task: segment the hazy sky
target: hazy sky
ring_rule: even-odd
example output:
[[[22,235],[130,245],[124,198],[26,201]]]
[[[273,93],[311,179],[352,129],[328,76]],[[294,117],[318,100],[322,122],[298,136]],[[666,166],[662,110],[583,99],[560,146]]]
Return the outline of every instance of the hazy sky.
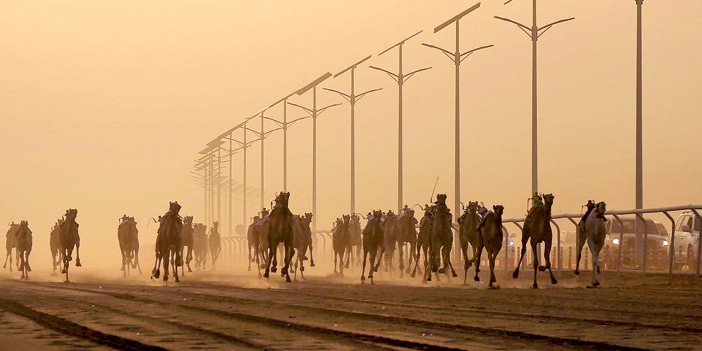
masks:
[[[378,52],[420,29],[425,32],[405,45],[405,71],[434,66],[406,82],[404,107],[405,197],[407,204],[428,202],[435,178],[439,176],[438,192],[446,192],[453,204],[453,65],[443,54],[420,45],[423,41],[453,50],[455,31],[452,26],[435,35],[432,28],[476,2],[455,0],[141,1],[7,1],[0,2],[0,45],[4,54],[0,68],[0,164],[0,218],[28,219],[39,246],[48,240],[49,226],[69,207],[78,207],[83,241],[97,243],[117,252],[116,221],[125,212],[138,218],[143,240],[153,241],[155,227],[146,228],[146,219],[166,212],[168,201],[179,200],[185,214],[203,215],[202,190],[190,180],[190,168],[204,144],[250,115],[328,71],[334,73],[372,53],[370,64],[397,71],[397,51],[377,57]],[[577,212],[588,198],[607,201],[609,210],[634,207],[635,29],[635,0],[540,0],[539,24],[573,16],[576,20],[553,28],[539,39],[539,74],[540,190],[555,193],[555,212]],[[531,42],[514,26],[494,19],[495,14],[530,24],[531,0],[516,0],[505,6],[502,0],[488,0],[461,22],[461,47],[466,49],[494,43],[495,47],[470,56],[462,65],[462,200],[483,200],[487,205],[504,204],[506,217],[523,216],[530,187]],[[697,176],[701,170],[698,142],[702,129],[697,106],[702,99],[702,71],[699,66],[702,2],[697,0],[647,1],[644,5],[644,199],[646,207],[696,203],[702,195]],[[397,127],[397,86],[390,78],[363,65],[356,74],[357,90],[383,87],[357,104],[357,209],[396,207]],[[318,227],[328,228],[333,218],[349,210],[349,106],[345,104],[327,111],[318,121]],[[302,121],[289,130],[289,183],[292,210],[303,213],[311,208],[311,121]],[[276,191],[282,189],[282,135],[276,132],[266,142],[266,189]],[[249,152],[249,185],[259,186],[259,144]],[[349,89],[348,74],[321,85],[345,91]],[[319,104],[342,102],[338,96],[320,89]],[[309,106],[311,96],[294,96],[291,101]],[[235,156],[235,178],[241,180],[241,157]],[[289,108],[289,117],[302,116],[301,111]],[[268,116],[281,117],[278,106]]]

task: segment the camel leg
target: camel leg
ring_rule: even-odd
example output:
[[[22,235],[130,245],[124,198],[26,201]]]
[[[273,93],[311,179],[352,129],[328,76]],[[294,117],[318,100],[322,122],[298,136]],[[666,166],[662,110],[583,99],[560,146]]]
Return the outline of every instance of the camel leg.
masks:
[[[378,270],[375,266],[375,260],[377,253],[377,249],[375,250],[370,250],[370,260],[371,266],[369,270],[369,274],[368,276],[371,282],[371,284],[374,284],[374,272]]]
[[[457,275],[451,261],[451,247],[452,245],[448,246],[444,249],[444,260],[445,264],[448,263],[448,267],[450,268],[452,277],[457,277]],[[448,276],[448,271],[447,274]]]
[[[334,250],[334,274],[338,273],[337,267],[338,265],[338,251],[336,250]]]
[[[579,240],[576,244],[576,267],[574,272],[575,276],[580,274],[579,269],[579,262],[580,264],[582,250],[584,246],[586,238],[586,234],[585,236],[584,233],[581,233],[579,228],[576,230],[578,231],[578,235],[577,236]]]
[[[409,261],[408,271],[411,267],[411,263],[413,258],[415,261],[415,266],[413,270],[411,270],[410,276],[415,278],[418,265],[419,257],[419,253],[420,247],[418,246],[414,246],[410,249],[413,251],[415,251],[415,249],[417,253],[415,256],[413,252],[414,257],[410,257],[410,263]]]
[[[247,271],[251,271],[251,267],[252,257],[251,253],[252,249],[252,245],[250,243],[248,246],[248,266]]]
[[[123,273],[123,277],[126,277],[127,275],[125,266],[126,258],[124,250],[121,250],[122,259],[122,263],[121,270]]]
[[[533,255],[534,278],[533,283],[533,287],[534,289],[538,289],[537,277],[538,267],[538,265],[537,244],[532,241],[531,244]]]
[[[346,259],[344,264],[344,268],[349,268],[349,266],[351,255],[351,249],[350,247],[346,247],[345,249],[346,255]],[[343,271],[342,274],[343,276]]]
[[[181,251],[179,250],[174,250],[176,251],[172,251],[172,255],[176,256],[175,257],[173,266],[175,282],[179,282],[179,278],[178,271],[177,267],[179,266],[179,261],[181,264],[181,271],[183,270],[182,261]]]
[[[380,257],[379,256],[378,259],[377,264],[375,264],[374,259],[375,255],[371,254],[371,256],[373,259],[372,264],[373,262],[373,269],[376,273],[377,272],[382,261],[383,256],[386,250],[385,251],[385,247],[383,247],[381,248]]]
[[[496,285],[493,284],[496,282],[496,278],[494,272],[495,265],[495,261],[497,256],[497,253],[488,253],[488,256],[490,268],[490,277],[489,288],[496,289],[500,287]]]
[[[475,272],[474,281],[478,282],[479,281],[480,281],[479,275],[480,269],[479,269],[481,261],[481,257],[483,249],[483,245],[480,244],[482,243],[478,243],[476,249],[476,251],[473,257],[473,259],[475,262]]]
[[[514,271],[513,274],[513,279],[517,279],[519,275],[519,271],[521,264],[526,252],[526,244],[529,238],[527,236],[523,236],[522,241],[522,247],[519,260],[517,266]]]
[[[402,278],[404,273],[403,251],[404,249],[403,244],[399,244],[398,242],[399,250],[399,266],[400,278]]]
[[[284,246],[285,254],[285,264],[283,268],[283,270],[285,274],[286,282],[291,282],[290,276],[289,273],[291,261],[295,253],[294,248],[293,250],[292,245],[290,242],[286,242]]]
[[[549,238],[549,240],[545,241],[544,248],[544,260],[546,264],[545,268],[548,269],[552,284],[557,284],[557,281],[552,271],[551,266],[550,257],[551,257],[550,253],[552,248],[552,242]]]
[[[365,280],[365,274],[366,262],[368,255],[368,250],[364,250],[363,257],[362,269],[361,280],[361,284],[364,284]],[[372,272],[372,269],[371,270]]]
[[[312,244],[309,245],[310,261],[311,261],[310,265],[311,267],[315,267],[315,265],[313,255],[313,248]]]
[[[594,242],[591,238],[588,238],[588,245],[590,249],[592,257],[593,268],[592,281],[592,287],[596,287],[600,285],[598,277],[599,275],[599,270],[598,253],[599,253]]]
[[[7,262],[9,257],[10,267],[10,273],[12,270],[12,264],[11,249],[8,249],[7,251],[5,263],[4,262],[3,268],[6,268],[7,266]]]
[[[471,266],[471,262],[468,258],[467,253],[468,246],[466,242],[461,248],[464,261],[464,283],[462,284],[466,285],[467,283],[467,276],[468,270]]]
[[[268,249],[269,249],[269,258],[266,263],[266,267],[265,271],[263,275],[264,278],[269,278],[270,267],[272,262],[271,258],[271,256],[275,257],[275,250],[273,246],[274,245],[270,245]],[[273,272],[275,273],[275,269]]]

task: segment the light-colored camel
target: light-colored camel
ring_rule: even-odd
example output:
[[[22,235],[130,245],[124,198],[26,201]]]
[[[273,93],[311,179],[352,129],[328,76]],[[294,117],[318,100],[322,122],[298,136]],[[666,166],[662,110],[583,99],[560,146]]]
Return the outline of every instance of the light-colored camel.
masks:
[[[118,228],[118,240],[122,256],[122,264],[121,269],[125,278],[130,273],[131,268],[138,268],[141,274],[141,271],[138,259],[139,244],[138,235],[137,223],[134,217],[129,217],[125,215],[120,220]]]
[[[416,226],[418,222],[414,216],[415,213],[413,209],[407,209],[405,213],[401,214],[398,219],[396,240],[399,253],[399,261],[400,277],[403,277],[404,272],[404,260],[403,256],[405,244],[409,245],[408,256],[408,263],[406,273],[410,273],[411,263],[416,254],[417,234]]]
[[[484,247],[487,251],[490,270],[490,275],[489,288],[500,288],[495,285],[496,279],[494,272],[496,258],[500,251],[504,240],[504,235],[502,227],[502,215],[505,208],[501,205],[495,205],[493,208],[494,212],[488,212],[482,225],[479,229],[477,247],[477,256],[475,259],[476,269],[474,280],[479,282],[479,274],[480,258]]]
[[[31,252],[32,248],[32,231],[29,229],[27,221],[23,220],[20,224],[18,231],[16,232],[17,242],[17,254],[19,255],[21,262],[19,270],[23,273],[21,279],[29,280],[28,272],[31,272],[31,268],[29,262],[29,256]]]
[[[62,262],[60,252],[60,242],[61,224],[65,220],[61,219],[53,226],[50,236],[50,249],[52,257],[53,275],[55,275],[57,268],[62,271]]]
[[[16,234],[19,229],[20,225],[12,222],[6,234],[6,259],[3,268],[7,268],[8,259],[10,264],[9,271],[12,272],[12,264],[13,266],[12,257],[12,250],[15,249],[15,252],[17,252],[17,245]],[[16,265],[19,270],[19,257],[17,253],[16,253],[15,258],[16,256]]]
[[[464,284],[467,284],[467,273],[472,263],[476,263],[476,278],[477,276],[478,262],[476,262],[479,237],[478,226],[480,219],[477,211],[478,207],[478,201],[474,202],[470,201],[463,215],[458,218],[459,228],[459,237],[464,263]],[[472,249],[472,257],[468,258],[468,249],[469,243]]]
[[[525,221],[522,233],[522,246],[520,258],[517,266],[513,274],[513,278],[517,279],[519,275],[519,268],[526,252],[526,244],[530,241],[533,254],[534,275],[533,288],[538,289],[537,276],[537,270],[544,271],[548,269],[552,284],[557,284],[557,281],[551,270],[550,253],[552,246],[552,232],[550,220],[551,220],[551,210],[554,198],[553,194],[544,194],[544,206],[535,207],[530,212]],[[542,242],[544,243],[544,257],[546,264],[545,266],[538,266],[538,256],[537,245]]]
[[[592,257],[593,269],[591,287],[596,287],[600,285],[599,280],[600,267],[599,266],[599,254],[604,245],[604,242],[606,237],[604,212],[606,212],[606,202],[598,202],[595,207],[594,210],[589,213],[584,224],[584,231],[579,234],[579,238],[586,238]]]
[[[221,238],[220,234],[218,230],[219,222],[215,221],[212,226],[210,230],[210,234],[208,238],[210,251],[212,260],[212,269],[214,270],[216,266],[216,262],[218,258],[221,251]]]

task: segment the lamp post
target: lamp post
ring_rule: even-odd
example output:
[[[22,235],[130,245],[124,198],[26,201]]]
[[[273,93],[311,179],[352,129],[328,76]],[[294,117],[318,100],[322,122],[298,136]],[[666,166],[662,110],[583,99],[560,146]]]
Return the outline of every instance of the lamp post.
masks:
[[[402,133],[403,119],[403,106],[402,102],[403,98],[403,86],[405,82],[415,74],[432,68],[430,67],[419,69],[406,74],[403,73],[403,46],[405,42],[421,33],[423,31],[419,31],[378,54],[379,56],[398,46],[398,59],[399,57],[398,73],[396,74],[381,68],[373,66],[369,66],[370,68],[384,72],[390,76],[398,85],[398,168],[398,212],[401,211],[403,202],[403,170],[402,141],[403,131]]]
[[[537,139],[538,135],[537,102],[537,45],[539,37],[555,25],[569,21],[574,20],[574,18],[568,18],[553,22],[539,28],[537,25],[537,0],[533,0],[533,23],[531,28],[513,20],[497,16],[495,18],[514,24],[532,39],[532,179],[531,190],[532,194],[538,192],[538,176]],[[509,3],[513,0],[508,0],[505,4]]]
[[[333,89],[325,88],[324,89],[338,94],[340,95],[349,102],[351,112],[350,127],[351,161],[350,172],[351,176],[350,209],[352,214],[356,213],[355,208],[355,106],[357,102],[367,94],[381,90],[383,89],[381,88],[369,90],[359,94],[355,94],[355,69],[361,64],[371,58],[370,55],[343,70],[333,76],[335,78],[350,70],[351,82],[350,94],[346,94],[342,92]]]
[[[301,95],[310,90],[312,90],[312,109],[310,109],[300,105],[288,102],[291,105],[303,109],[312,118],[313,124],[313,145],[312,156],[313,160],[312,175],[312,212],[313,214],[312,229],[316,230],[317,213],[316,208],[316,130],[317,117],[327,109],[341,104],[334,104],[326,106],[322,108],[317,109],[317,86],[322,82],[332,76],[331,73],[327,72],[307,85],[296,91],[296,95]]]
[[[283,122],[267,117],[263,117],[277,124],[283,131],[283,191],[287,191],[287,129],[296,122],[310,117],[308,116],[299,118],[289,121],[287,119],[287,101],[294,93],[292,93],[277,101],[268,107],[271,108],[282,102],[283,112]]]
[[[434,33],[438,32],[451,24],[455,23],[455,51],[454,53],[436,46],[424,43],[422,45],[438,50],[444,53],[448,58],[452,60],[455,66],[455,163],[454,167],[455,187],[454,197],[455,205],[455,217],[458,218],[461,212],[460,203],[461,193],[460,180],[461,176],[460,157],[460,66],[461,62],[476,51],[482,50],[494,46],[489,45],[476,48],[463,53],[460,52],[460,38],[459,23],[462,18],[480,7],[480,3],[477,4],[462,12],[436,27]]]

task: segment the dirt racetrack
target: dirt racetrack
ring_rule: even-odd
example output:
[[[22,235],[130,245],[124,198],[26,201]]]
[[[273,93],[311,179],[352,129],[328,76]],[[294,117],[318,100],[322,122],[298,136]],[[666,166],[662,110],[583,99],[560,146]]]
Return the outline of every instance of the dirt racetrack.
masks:
[[[579,279],[564,271],[558,286],[551,286],[546,280],[540,281],[542,289],[530,289],[530,272],[526,272],[515,282],[503,272],[498,276],[499,290],[486,290],[486,284],[471,282],[463,287],[459,278],[423,284],[416,279],[387,281],[381,273],[376,279],[376,285],[359,285],[356,272],[344,278],[311,275],[307,280],[287,284],[277,275],[259,280],[254,272],[196,272],[187,275],[181,283],[150,281],[147,274],[123,278],[114,272],[85,271],[75,270],[74,283],[64,284],[60,276],[34,274],[31,281],[20,281],[17,274],[2,273],[0,283],[0,350],[74,350],[78,349],[169,350],[465,350],[573,350],[702,349],[702,283],[689,276],[676,277],[671,281],[664,275],[649,275],[642,286],[639,274],[624,273],[615,288],[613,274],[603,272],[603,288],[585,289],[591,275],[586,271]],[[482,278],[487,280],[488,272],[483,270]]]

